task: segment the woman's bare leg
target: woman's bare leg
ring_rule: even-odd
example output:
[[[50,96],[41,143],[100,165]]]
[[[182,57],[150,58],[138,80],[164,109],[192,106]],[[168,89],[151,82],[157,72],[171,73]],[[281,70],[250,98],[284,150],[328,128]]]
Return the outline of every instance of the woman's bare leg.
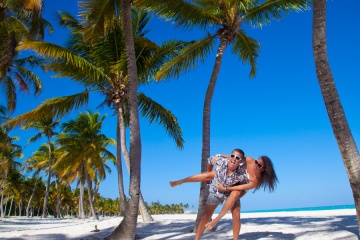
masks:
[[[232,216],[232,224],[233,236],[233,240],[238,240],[240,232],[241,225],[240,212],[240,205],[237,203],[236,202],[231,210]]]
[[[175,181],[171,181],[169,182],[171,187],[174,187],[184,183],[190,182],[194,182],[209,181],[213,179],[214,179],[215,173],[215,169],[214,171],[201,173],[199,174],[194,175],[180,180]]]
[[[214,219],[210,222],[206,224],[206,228],[208,229],[212,229],[221,219],[234,205],[237,200],[245,194],[245,192],[243,191],[232,191],[230,194],[230,195],[226,200],[220,212],[215,219]]]
[[[196,233],[195,240],[200,240],[201,237],[206,227],[205,226],[205,225],[211,218],[217,206],[218,205],[212,205],[206,204],[205,207],[203,215],[197,227],[197,229]]]

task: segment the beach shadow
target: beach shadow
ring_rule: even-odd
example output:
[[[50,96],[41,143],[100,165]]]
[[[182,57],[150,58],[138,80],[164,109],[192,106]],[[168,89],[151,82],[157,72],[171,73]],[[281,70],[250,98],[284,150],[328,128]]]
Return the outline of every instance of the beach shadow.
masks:
[[[252,240],[266,237],[270,237],[273,239],[295,239],[302,236],[321,231],[318,227],[321,226],[328,231],[337,232],[342,230],[347,231],[359,237],[357,217],[356,216],[345,216],[323,217],[304,217],[300,216],[294,217],[277,217],[269,218],[271,217],[257,218],[245,218],[241,220],[242,224],[242,231],[245,230],[246,232],[246,224],[252,225],[254,224],[258,225],[260,230],[262,225],[286,225],[289,227],[296,227],[303,226],[304,228],[304,231],[295,235],[293,234],[285,234],[281,232],[264,232],[258,231],[255,233],[246,233],[240,234],[240,240]],[[220,221],[218,228],[223,224],[231,224],[233,220],[229,219]],[[314,229],[312,230],[305,230],[305,229]]]

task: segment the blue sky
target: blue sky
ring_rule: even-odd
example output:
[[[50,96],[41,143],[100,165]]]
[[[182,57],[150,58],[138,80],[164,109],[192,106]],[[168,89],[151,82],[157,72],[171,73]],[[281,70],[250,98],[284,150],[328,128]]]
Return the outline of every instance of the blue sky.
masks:
[[[262,43],[258,59],[257,74],[254,79],[249,79],[249,66],[242,63],[227,50],[224,59],[213,98],[211,118],[211,154],[229,153],[235,148],[243,149],[246,155],[256,158],[262,155],[267,155],[272,159],[280,182],[274,194],[260,190],[254,193],[250,191],[242,200],[242,210],[254,210],[354,204],[346,172],[328,118],[316,77],[312,49],[312,10],[299,13],[292,13],[279,22],[274,22],[260,30],[245,28],[249,35]],[[158,83],[152,83],[140,88],[141,91],[167,108],[176,116],[183,131],[185,145],[183,150],[179,150],[163,129],[155,124],[150,125],[142,118],[141,123],[142,149],[142,172],[141,187],[144,198],[148,203],[159,201],[163,204],[184,203],[197,207],[199,194],[199,183],[185,184],[172,189],[167,182],[189,176],[200,172],[202,123],[202,111],[205,93],[214,61],[214,51],[204,64],[176,79]],[[358,70],[359,62],[357,58],[360,54],[360,23],[355,11],[360,8],[360,2],[354,0],[346,1],[334,0],[327,3],[327,20],[328,54],[332,71],[345,113],[356,142],[360,141],[360,99],[358,94],[360,74]],[[50,74],[45,74],[37,71],[44,84],[44,91],[39,97],[27,96],[19,96],[17,109],[14,116],[30,110],[49,97],[68,95],[81,91],[82,87],[66,79],[53,79]],[[206,32],[177,29],[172,25],[155,19],[147,26],[150,30],[148,38],[158,43],[175,38],[185,40],[200,39]],[[76,6],[75,1],[66,0],[61,2],[45,0],[45,18],[54,23],[55,31],[52,36],[47,36],[45,40],[63,45],[66,40],[66,32],[55,23],[54,12],[63,9],[76,15]],[[115,198],[118,194],[116,169],[112,166],[113,171],[100,186],[101,196]],[[98,109],[103,114],[108,114],[102,131],[115,139],[116,127],[115,117],[105,109]],[[20,144],[24,144],[35,132],[25,132],[17,128],[12,133],[21,137]],[[24,148],[25,157],[29,157],[42,142],[41,141]],[[91,99],[88,109],[95,110],[100,100],[96,96]],[[124,171],[125,188],[128,189],[129,175]],[[74,114],[65,119],[74,118]]]

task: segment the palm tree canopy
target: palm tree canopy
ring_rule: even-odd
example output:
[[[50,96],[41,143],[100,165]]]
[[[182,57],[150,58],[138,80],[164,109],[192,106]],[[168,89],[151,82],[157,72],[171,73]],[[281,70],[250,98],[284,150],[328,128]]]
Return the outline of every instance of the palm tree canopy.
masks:
[[[255,40],[245,34],[243,25],[247,25],[259,28],[269,24],[271,20],[278,20],[282,19],[284,15],[290,11],[299,11],[309,9],[310,0],[268,0],[264,1],[254,0],[236,0],[222,1],[196,0],[192,1],[180,0],[156,0],[152,1],[142,0],[137,0],[135,4],[148,10],[154,12],[160,17],[186,29],[191,29],[195,28],[206,29],[209,31],[205,37],[195,42],[188,47],[182,50],[179,56],[166,63],[154,77],[158,80],[165,78],[177,78],[181,73],[186,72],[197,66],[198,60],[204,61],[208,56],[214,44],[214,40],[218,37],[227,39],[228,43],[232,45],[232,52],[241,60],[245,63],[249,63],[251,67],[250,73],[250,77],[254,77],[256,73],[256,60],[261,45]]]

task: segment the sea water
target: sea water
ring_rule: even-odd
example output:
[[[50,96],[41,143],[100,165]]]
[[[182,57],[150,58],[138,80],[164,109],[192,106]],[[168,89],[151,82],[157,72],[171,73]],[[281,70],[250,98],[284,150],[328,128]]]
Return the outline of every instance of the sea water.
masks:
[[[308,207],[298,208],[287,208],[281,209],[263,210],[256,210],[244,211],[240,211],[243,213],[249,213],[268,212],[287,212],[306,211],[310,211],[327,210],[331,210],[350,209],[355,209],[355,205],[354,204],[352,205],[345,205],[327,206]]]
[[[251,210],[241,211],[241,213],[251,213],[270,212],[287,212],[306,211],[310,211],[327,210],[331,210],[350,209],[355,209],[355,205],[353,204],[351,205],[346,205],[326,206],[307,207],[297,208],[286,208],[280,209],[260,210]],[[190,214],[196,214],[198,210],[194,209],[187,209],[186,211],[185,209],[185,213]],[[222,205],[219,205],[216,209],[214,213],[217,214],[219,213],[222,207]]]

